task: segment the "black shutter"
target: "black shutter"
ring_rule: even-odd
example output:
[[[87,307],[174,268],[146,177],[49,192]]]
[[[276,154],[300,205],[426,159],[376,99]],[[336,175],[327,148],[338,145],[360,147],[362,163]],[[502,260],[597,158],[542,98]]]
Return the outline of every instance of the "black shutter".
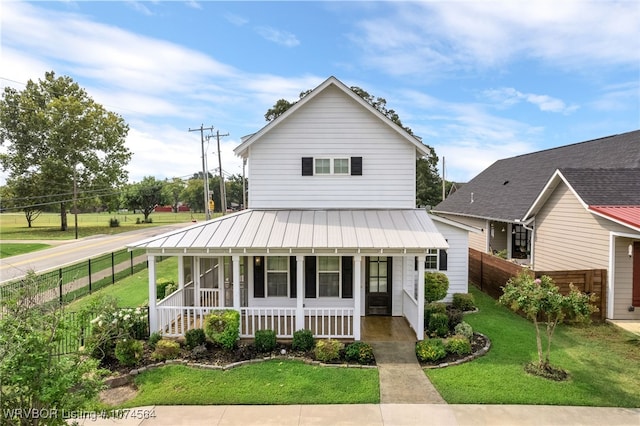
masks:
[[[356,176],[362,176],[362,157],[351,157],[351,175]]]
[[[262,256],[255,256],[254,259],[254,298],[265,298],[265,289],[264,268],[265,258]]]
[[[316,298],[316,257],[312,256],[305,256],[305,298]]]
[[[353,293],[354,289],[353,284],[353,257],[349,256],[344,256],[346,257],[342,257],[342,298],[353,298]]]
[[[447,267],[448,259],[448,254],[446,250],[442,249],[441,248],[438,252],[439,256],[439,270],[442,271],[446,271],[448,266]]]
[[[290,278],[290,298],[297,298],[297,265],[296,256],[290,256],[290,266],[289,270]]]
[[[313,176],[313,157],[302,157],[302,176]]]

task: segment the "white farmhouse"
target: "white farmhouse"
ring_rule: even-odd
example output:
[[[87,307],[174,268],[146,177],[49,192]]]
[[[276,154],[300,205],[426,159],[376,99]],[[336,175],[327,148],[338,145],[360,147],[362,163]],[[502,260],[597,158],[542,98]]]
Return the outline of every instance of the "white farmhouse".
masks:
[[[179,335],[194,327],[199,327],[206,312],[222,307],[238,310],[241,314],[240,337],[252,337],[257,329],[273,329],[279,338],[290,338],[297,329],[309,329],[317,336],[361,340],[361,321],[368,316],[389,316],[404,317],[419,339],[423,339],[424,289],[422,277],[426,269],[443,270],[450,278],[449,300],[454,292],[467,292],[468,234],[471,228],[440,217],[434,221],[424,209],[416,209],[416,159],[428,153],[426,146],[382,114],[337,79],[331,77],[258,132],[243,139],[234,152],[248,162],[249,180],[248,209],[133,244],[129,248],[145,248],[149,257],[150,329],[169,335]],[[177,256],[179,260],[179,289],[156,304],[155,256]]]

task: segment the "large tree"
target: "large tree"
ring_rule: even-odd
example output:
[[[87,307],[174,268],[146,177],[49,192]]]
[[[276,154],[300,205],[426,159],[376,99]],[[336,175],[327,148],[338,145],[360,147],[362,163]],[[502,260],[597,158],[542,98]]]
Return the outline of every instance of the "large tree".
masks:
[[[36,82],[29,80],[23,90],[6,87],[0,101],[0,143],[6,150],[0,157],[0,163],[12,181],[19,182],[24,180],[46,182],[40,189],[40,194],[14,194],[19,198],[25,196],[49,196],[42,203],[59,203],[61,215],[61,231],[67,230],[67,209],[74,198],[74,186],[79,197],[89,193],[91,197],[110,194],[126,181],[127,173],[124,168],[132,156],[125,146],[125,141],[129,128],[122,117],[107,110],[88,95],[86,91],[68,76],[56,77],[54,72],[46,72],[44,78]],[[31,191],[31,185],[22,185]]]
[[[141,210],[144,216],[144,222],[149,222],[149,216],[156,206],[165,204],[167,200],[164,188],[164,182],[158,180],[151,176],[147,176],[140,182],[129,185],[124,195],[126,205],[129,209],[136,210]]]
[[[442,181],[438,173],[438,158],[433,148],[427,144],[425,146],[429,152],[426,156],[418,158],[416,164],[416,203],[420,206],[435,205],[442,201],[441,194],[441,189]],[[355,93],[362,98],[396,124],[412,135],[419,139],[409,127],[403,125],[398,114],[392,109],[388,109],[386,105],[386,99],[379,97],[374,97],[362,88],[355,86],[349,88]],[[277,118],[298,102],[296,101],[292,102],[285,99],[279,99],[265,114],[265,120],[269,122]],[[300,99],[311,93],[310,89],[299,94]]]

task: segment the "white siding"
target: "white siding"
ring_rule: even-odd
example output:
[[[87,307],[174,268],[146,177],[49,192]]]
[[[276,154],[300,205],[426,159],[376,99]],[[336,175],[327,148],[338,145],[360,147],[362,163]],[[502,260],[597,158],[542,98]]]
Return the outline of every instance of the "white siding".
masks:
[[[634,312],[629,312],[628,308],[632,303],[632,287],[633,259],[628,256],[628,245],[635,240],[628,238],[615,238],[615,260],[614,269],[615,273],[614,280],[614,306],[612,319],[625,320],[640,320],[640,309],[636,308]]]
[[[377,117],[336,88],[329,87],[277,126],[273,128],[249,148],[249,208],[415,208],[415,170],[416,148],[397,134]],[[362,157],[363,175],[301,176],[301,157]]]
[[[487,252],[487,232],[491,232],[487,228],[487,220],[483,219],[447,214],[441,214],[441,216],[460,223],[482,230],[482,232],[476,233],[468,233],[468,247],[484,253]]]
[[[446,274],[449,279],[449,289],[445,301],[451,301],[454,293],[468,293],[468,262],[469,258],[468,249],[468,241],[470,233],[467,231],[442,222],[434,221],[434,223],[440,232],[445,238],[449,245],[448,254],[447,270],[442,272]]]
[[[608,220],[596,216],[587,211],[564,183],[560,183],[535,218],[534,269],[545,271],[592,269],[608,269],[609,257],[609,231],[619,231],[623,232],[627,229]]]

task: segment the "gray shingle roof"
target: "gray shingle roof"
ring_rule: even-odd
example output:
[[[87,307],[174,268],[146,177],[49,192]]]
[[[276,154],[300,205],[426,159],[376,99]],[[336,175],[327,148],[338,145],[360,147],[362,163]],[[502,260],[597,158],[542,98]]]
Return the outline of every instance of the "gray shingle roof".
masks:
[[[640,206],[640,168],[626,169],[567,169],[561,168],[560,171],[572,187],[587,205],[594,206]]]
[[[523,217],[554,172],[558,169],[567,168],[629,168],[636,169],[640,168],[640,130],[625,133],[500,160],[496,162],[434,208],[436,212],[447,213],[512,222]]]

